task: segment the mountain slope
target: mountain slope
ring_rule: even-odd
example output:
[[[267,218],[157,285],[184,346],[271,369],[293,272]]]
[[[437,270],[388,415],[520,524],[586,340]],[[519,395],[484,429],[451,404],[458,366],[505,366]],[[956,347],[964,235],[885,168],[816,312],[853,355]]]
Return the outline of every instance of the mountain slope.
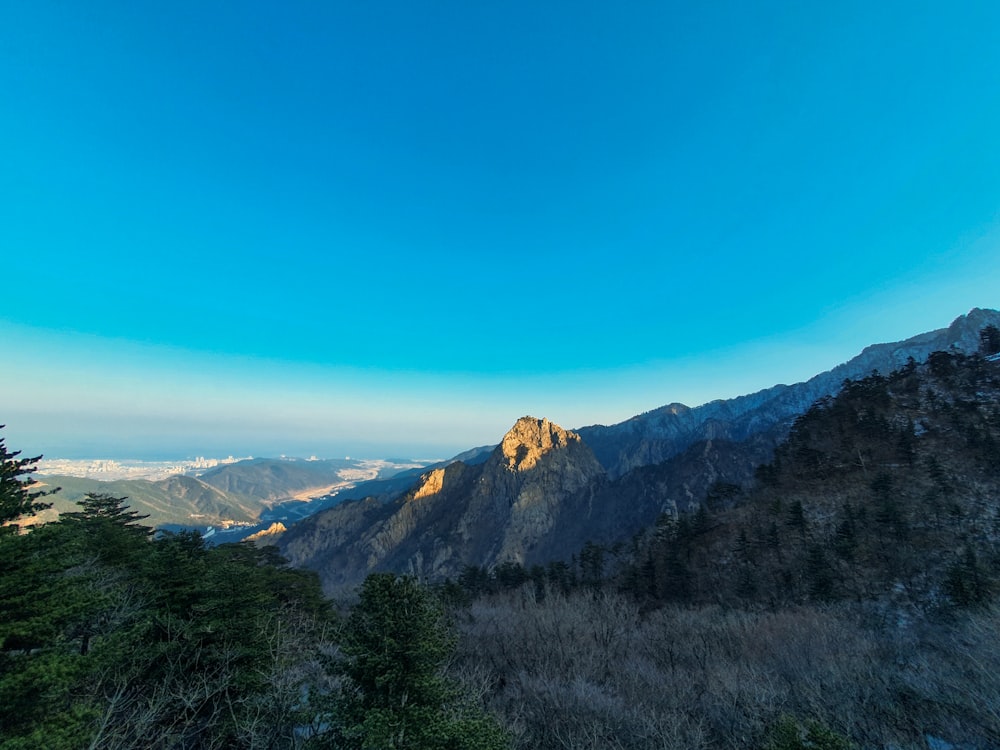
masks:
[[[845,379],[863,377],[874,370],[887,373],[905,364],[910,357],[921,362],[932,352],[953,349],[966,353],[976,351],[982,327],[1000,324],[1000,311],[975,309],[958,318],[947,328],[917,335],[901,342],[871,345],[847,362],[799,384],[774,386],[756,393],[727,400],[719,400],[694,408],[672,403],[612,426],[587,426],[575,430],[595,454],[612,479],[622,478],[634,469],[656,465],[682,455],[693,446],[707,445],[709,454],[720,449],[731,457],[707,473],[690,477],[687,482],[660,493],[653,504],[668,507],[681,507],[702,496],[714,480],[705,480],[717,472],[720,480],[743,485],[752,475],[753,466],[769,459],[771,449],[785,436],[792,421],[818,399],[836,393]],[[401,472],[388,479],[376,479],[339,492],[336,501],[374,497],[383,502],[392,501],[416,485],[424,469]],[[493,446],[472,449],[430,469],[461,461],[467,464],[482,462]],[[637,477],[617,489],[627,497],[648,494],[637,487]],[[651,505],[636,512],[628,527],[648,522]],[[588,532],[595,538],[604,536],[596,526]]]
[[[751,394],[727,400],[717,400],[695,408],[677,404],[667,405],[612,426],[589,426],[576,431],[592,449],[611,477],[619,477],[635,467],[656,464],[678,454],[697,441],[722,439],[736,441],[789,424],[793,418],[804,412],[818,399],[838,392],[844,380],[861,378],[875,371],[886,374],[904,365],[909,358],[923,362],[931,352],[954,349],[966,353],[975,352],[979,345],[979,332],[987,325],[1000,326],[1000,311],[976,309],[956,319],[949,327],[921,334],[900,342],[873,345],[866,348],[856,357],[807,381],[793,385],[779,385]]]
[[[483,463],[489,457],[495,446],[483,446],[464,451],[448,460],[416,468],[403,470],[387,478],[381,478],[360,482],[355,486],[338,491],[337,501],[366,499],[372,496],[383,502],[391,501],[416,485],[422,475],[428,471],[445,467],[457,461],[469,465],[477,465]]]
[[[758,485],[735,507],[701,511],[697,516],[663,524],[650,534],[650,541],[631,576],[642,593],[658,598],[705,602],[746,600],[771,605],[814,600],[879,600],[924,609],[943,605],[976,603],[1000,586],[1000,363],[938,351],[923,365],[908,365],[887,376],[875,375],[849,383],[837,397],[821,400],[797,421],[771,463],[760,468]]]
[[[263,506],[259,501],[231,492],[221,490],[193,477],[178,475],[162,480],[128,480],[102,481],[86,478],[62,476],[46,476],[41,479],[47,488],[60,487],[61,491],[45,499],[53,504],[52,510],[43,512],[42,519],[54,518],[56,512],[78,511],[76,503],[89,493],[104,494],[127,498],[127,504],[132,510],[149,517],[143,522],[150,526],[178,525],[183,526],[225,526],[254,522]]]
[[[323,489],[339,483],[345,483],[341,472],[355,467],[355,461],[334,459],[311,461],[288,459],[260,458],[219,466],[202,473],[199,479],[203,482],[225,492],[256,498],[265,503],[286,499],[302,491]]]
[[[460,461],[424,474],[417,485],[398,499],[385,505],[373,499],[344,503],[303,521],[284,535],[279,546],[291,562],[318,570],[327,590],[352,585],[374,570],[395,570],[435,579],[458,574],[466,565],[491,565],[508,560],[528,564],[550,560],[561,518],[589,513],[589,489],[605,475],[601,466],[576,434],[564,430],[546,420],[526,417],[519,420],[483,464],[470,466]]]
[[[581,434],[565,431],[545,420],[523,417],[478,467],[459,462],[422,474],[418,482],[398,498],[370,498],[332,508],[290,529],[281,541],[282,550],[294,563],[318,570],[328,590],[358,582],[373,569],[405,572],[436,580],[457,575],[467,564],[489,568],[508,561],[530,566],[568,558],[590,541],[609,545],[628,540],[664,513],[674,515],[699,506],[707,497],[721,508],[732,504],[752,482],[756,467],[769,461],[775,446],[786,436],[793,421],[817,399],[837,391],[852,372],[888,371],[944,347],[955,352],[976,351],[981,328],[1000,321],[1000,312],[974,310],[947,328],[893,344],[872,345],[851,361],[796,386],[779,386],[730,401],[717,401],[693,410],[673,404],[609,428],[585,428]],[[591,449],[596,443],[613,469],[606,472]]]

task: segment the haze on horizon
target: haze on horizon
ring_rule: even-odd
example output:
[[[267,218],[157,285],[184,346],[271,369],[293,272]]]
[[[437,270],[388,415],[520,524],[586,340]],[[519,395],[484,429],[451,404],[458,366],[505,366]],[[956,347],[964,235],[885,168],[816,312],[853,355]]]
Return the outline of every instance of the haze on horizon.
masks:
[[[369,3],[174,3],[161,7],[100,1],[79,5],[40,0],[1,8],[0,136],[8,146],[0,174],[0,242],[5,280],[0,320],[0,417],[8,447],[55,457],[179,457],[196,455],[445,456],[495,441],[523,414],[546,416],[567,428],[617,421],[670,402],[697,404],[808,378],[855,355],[865,346],[942,327],[973,307],[998,307],[1000,264],[1000,6],[994,3],[840,3],[813,8],[784,2],[700,4],[642,2],[614,9],[594,3]]]

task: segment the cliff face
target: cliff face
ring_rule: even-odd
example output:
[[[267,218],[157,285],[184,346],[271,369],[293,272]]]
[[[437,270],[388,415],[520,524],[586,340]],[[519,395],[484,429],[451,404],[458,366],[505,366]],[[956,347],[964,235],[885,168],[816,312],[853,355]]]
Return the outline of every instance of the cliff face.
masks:
[[[529,566],[568,558],[589,541],[611,544],[626,540],[655,521],[659,514],[687,510],[718,493],[723,506],[751,482],[755,467],[770,460],[775,446],[786,436],[791,423],[818,399],[838,392],[845,378],[861,379],[875,370],[888,373],[904,365],[910,357],[920,362],[937,350],[977,351],[980,329],[991,324],[1000,326],[1000,312],[975,309],[946,328],[892,344],[872,345],[852,360],[801,384],[781,385],[735,399],[712,402],[693,409],[680,404],[671,404],[611,427],[588,427],[572,433],[544,419],[521,418],[481,463],[457,461],[425,473],[402,496],[347,502],[307,519],[283,535],[279,545],[293,563],[318,570],[328,591],[359,583],[369,571],[388,570],[434,580],[457,576],[468,565],[491,567],[509,560]]]
[[[393,570],[435,580],[458,575],[467,564],[490,566],[509,560],[529,565],[557,558],[564,547],[557,538],[559,519],[591,513],[592,489],[603,482],[604,470],[580,437],[544,419],[520,418],[483,464],[473,467],[460,462],[425,473],[411,490],[385,506],[371,500],[345,503],[304,521],[281,538],[282,551],[293,563],[318,570],[328,591],[357,583],[373,570]]]
[[[636,468],[659,463],[680,454],[694,443],[705,440],[742,441],[753,435],[770,432],[777,438],[783,437],[792,420],[804,412],[819,398],[836,394],[846,378],[859,379],[875,371],[887,374],[903,366],[910,357],[919,362],[925,360],[930,353],[954,348],[963,353],[975,353],[979,344],[979,331],[988,325],[1000,326],[1000,312],[976,308],[955,320],[949,327],[918,335],[903,341],[869,346],[851,360],[804,382],[791,385],[779,385],[751,394],[727,400],[714,401],[695,408],[673,403],[612,426],[598,425],[580,428],[577,432],[592,449],[612,478],[619,477]]]
[[[575,433],[566,431],[545,419],[524,417],[514,425],[486,463],[470,497],[469,511],[459,524],[459,532],[479,552],[484,564],[509,560],[529,564],[548,561],[551,537],[561,514],[568,512],[588,512],[581,494],[604,475],[604,471],[590,450]],[[484,526],[483,519],[491,519]]]

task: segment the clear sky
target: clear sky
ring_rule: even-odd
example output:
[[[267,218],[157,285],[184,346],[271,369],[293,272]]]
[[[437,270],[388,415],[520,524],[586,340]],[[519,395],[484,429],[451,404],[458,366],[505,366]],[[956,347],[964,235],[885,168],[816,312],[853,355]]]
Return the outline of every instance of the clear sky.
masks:
[[[217,453],[440,456],[497,440],[521,414],[547,416],[566,427],[613,422],[675,400],[692,405],[805,378],[848,359],[867,345],[941,327],[972,307],[1000,307],[1000,2],[492,2],[174,0],[167,2],[0,2],[0,417],[9,446],[54,457]]]

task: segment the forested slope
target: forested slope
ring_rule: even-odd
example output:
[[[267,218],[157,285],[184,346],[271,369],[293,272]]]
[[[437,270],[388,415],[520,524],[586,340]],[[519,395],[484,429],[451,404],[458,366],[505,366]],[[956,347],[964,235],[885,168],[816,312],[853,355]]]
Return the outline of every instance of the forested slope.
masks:
[[[984,750],[1000,746],[1000,658],[995,647],[1000,622],[1000,363],[952,352],[940,352],[886,376],[875,374],[846,384],[838,396],[822,400],[798,420],[750,490],[718,484],[691,513],[669,514],[628,544],[588,544],[566,562],[528,568],[509,563],[491,570],[469,568],[444,590],[458,605],[462,655],[456,666],[478,676],[489,704],[519,730],[519,748],[906,748],[951,747]]]

